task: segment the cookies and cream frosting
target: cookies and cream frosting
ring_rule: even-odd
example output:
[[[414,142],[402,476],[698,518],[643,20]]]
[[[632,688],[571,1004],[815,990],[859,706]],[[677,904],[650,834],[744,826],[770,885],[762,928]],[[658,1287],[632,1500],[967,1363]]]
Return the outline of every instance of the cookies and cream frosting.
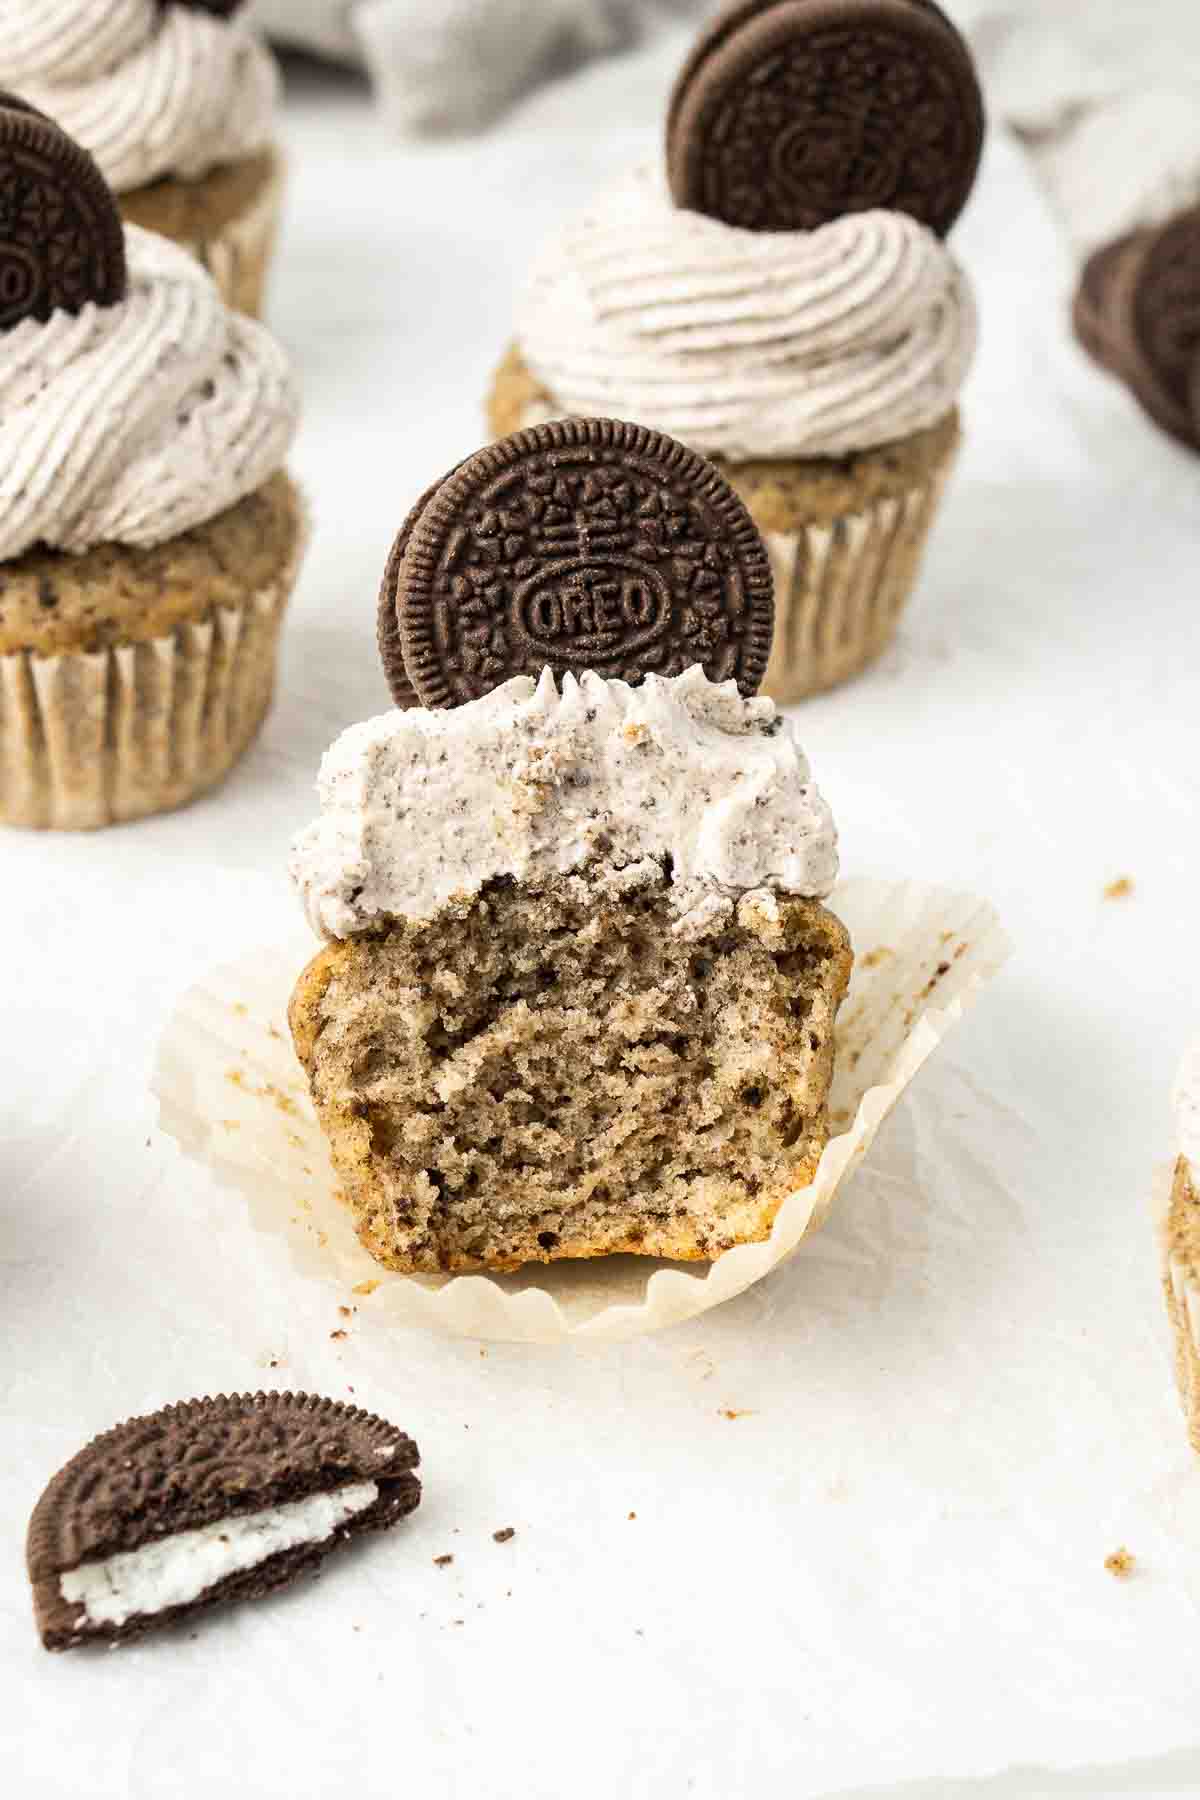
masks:
[[[491,881],[504,876],[533,887],[557,875],[578,875],[615,896],[670,876],[679,935],[688,936],[719,924],[747,894],[825,897],[835,884],[838,865],[834,822],[790,726],[769,698],[744,699],[733,682],[714,684],[695,666],[677,678],[650,676],[637,688],[590,673],[563,676],[561,694],[549,669],[538,681],[518,676],[470,704],[451,709],[395,711],[349,728],[326,753],[319,777],[322,814],[296,841],[290,869],[313,928],[327,938],[346,938],[397,917],[426,921],[451,904],[467,902]]]
[[[4,0],[0,8],[0,88],[14,92],[49,115],[93,155],[110,186],[120,194],[167,176],[192,180],[265,149],[271,138],[280,82],[271,55],[236,17],[222,18],[194,6],[159,0]]]
[[[111,308],[88,304],[78,315],[59,310],[45,323],[27,318],[0,338],[0,561],[14,558],[36,545],[80,553],[102,543],[149,547],[206,522],[260,487],[282,467],[298,422],[298,391],[285,353],[265,329],[225,306],[211,278],[187,252],[155,234],[127,226],[128,292]]]
[[[1200,1182],[1200,1040],[1196,1041],[1186,1056],[1177,1079],[1174,1094],[1179,1150],[1189,1165],[1194,1179]]]
[[[966,278],[939,238],[907,215],[887,210],[850,214],[809,233],[747,231],[674,205],[661,174],[642,168],[615,187],[549,245],[535,265],[519,317],[519,344],[525,362],[564,413],[621,417],[662,430],[704,453],[736,461],[777,457],[839,456],[869,449],[936,424],[953,408],[973,359],[977,333],[975,306]]]

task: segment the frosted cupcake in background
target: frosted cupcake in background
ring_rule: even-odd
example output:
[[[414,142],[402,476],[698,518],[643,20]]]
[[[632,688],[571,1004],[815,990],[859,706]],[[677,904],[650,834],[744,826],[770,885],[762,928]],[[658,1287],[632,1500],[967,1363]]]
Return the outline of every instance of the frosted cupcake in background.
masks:
[[[128,221],[185,245],[209,270],[228,303],[254,316],[261,311],[266,277],[277,234],[282,198],[282,162],[273,142],[280,79],[272,56],[235,16],[241,0],[5,0],[0,9],[0,88],[16,92],[51,118],[93,155]]]
[[[1175,1337],[1177,1375],[1191,1442],[1200,1452],[1200,1039],[1185,1058],[1177,1080],[1174,1098],[1177,1124],[1178,1156],[1162,1242],[1166,1301]]]
[[[764,691],[785,704],[834,685],[862,670],[887,646],[910,594],[960,437],[958,399],[976,350],[976,311],[968,281],[940,238],[969,196],[984,131],[981,99],[970,56],[955,30],[927,0],[840,8],[824,0],[742,1],[717,19],[684,70],[671,105],[666,173],[643,167],[620,181],[547,245],[534,264],[519,312],[517,336],[492,386],[489,423],[497,436],[559,415],[614,414],[669,433],[713,460],[743,499],[768,545],[775,577],[776,637]]]
[[[177,245],[122,222],[94,162],[51,122],[7,99],[0,107],[0,571],[0,821],[30,827],[92,828],[179,806],[222,779],[256,735],[272,699],[278,632],[305,541],[303,504],[283,469],[299,415],[296,387],[284,353],[264,330],[228,307],[200,265]]]

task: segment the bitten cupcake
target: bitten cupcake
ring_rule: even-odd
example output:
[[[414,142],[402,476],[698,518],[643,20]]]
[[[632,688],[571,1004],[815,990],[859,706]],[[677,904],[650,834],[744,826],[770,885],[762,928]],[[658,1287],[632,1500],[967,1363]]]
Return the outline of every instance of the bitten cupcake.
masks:
[[[620,181],[546,247],[531,270],[513,346],[493,383],[489,421],[497,435],[556,416],[609,412],[669,432],[714,460],[744,500],[768,544],[775,573],[776,647],[764,690],[785,703],[829,687],[860,671],[887,646],[910,594],[960,435],[957,402],[976,348],[976,313],[968,281],[941,240],[970,193],[982,148],[983,108],[970,55],[957,32],[929,0],[742,0],[717,19],[682,73],[670,108],[667,172],[644,167]]]
[[[126,227],[92,159],[49,121],[10,102],[0,106],[0,819],[8,824],[69,829],[102,826],[179,806],[219,781],[253,740],[271,703],[279,629],[305,541],[304,508],[283,467],[299,415],[296,387],[283,351],[264,330],[225,305],[205,270],[177,245],[132,226]]]
[[[383,584],[384,652],[394,693],[404,656],[404,707],[349,729],[323,760],[320,819],[296,841],[291,872],[324,948],[298,980],[290,1010],[294,1040],[363,1245],[383,1264],[406,1271],[489,1269],[623,1252],[697,1260],[767,1237],[783,1201],[813,1180],[827,1139],[835,1021],[853,961],[845,927],[824,904],[838,874],[834,822],[787,722],[755,690],[770,651],[770,577],[766,554],[740,502],[713,468],[670,439],[612,421],[574,420],[518,435],[471,458],[422,499],[401,532]]]
[[[0,9],[0,88],[13,90],[47,114],[94,156],[127,221],[166,236],[186,247],[208,269],[228,303],[255,316],[261,311],[267,272],[276,239],[282,199],[282,160],[273,140],[279,81],[273,58],[235,16],[241,0],[5,0]]]
[[[1175,1089],[1178,1147],[1170,1203],[1162,1237],[1164,1292],[1175,1339],[1177,1375],[1191,1443],[1200,1452],[1200,1040],[1185,1058]]]

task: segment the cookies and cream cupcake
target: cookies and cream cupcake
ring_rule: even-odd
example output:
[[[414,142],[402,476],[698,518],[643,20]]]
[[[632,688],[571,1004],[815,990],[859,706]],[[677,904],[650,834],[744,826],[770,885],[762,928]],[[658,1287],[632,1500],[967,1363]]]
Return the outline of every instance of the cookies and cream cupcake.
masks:
[[[982,110],[971,61],[956,32],[927,0],[869,0],[851,7],[826,0],[742,0],[718,19],[683,72],[671,107],[667,169],[642,168],[621,180],[551,240],[534,263],[519,314],[517,336],[493,383],[489,423],[498,434],[556,416],[605,412],[667,431],[714,460],[744,500],[769,546],[775,574],[776,641],[765,691],[787,703],[858,672],[886,646],[911,589],[959,438],[958,398],[976,350],[976,313],[969,282],[941,240],[973,183],[982,139]]]
[[[274,59],[236,17],[240,0],[5,0],[0,9],[0,89],[12,90],[43,111],[92,154],[118,200],[125,220],[169,237],[187,247],[209,270],[226,300],[244,312],[259,314],[282,205],[282,160],[273,142],[279,85]]]
[[[1169,1206],[1162,1237],[1165,1298],[1175,1337],[1177,1375],[1192,1445],[1200,1452],[1200,1040],[1185,1057],[1175,1086],[1174,1100],[1177,1125],[1178,1151]]]
[[[221,779],[255,737],[272,699],[278,632],[305,541],[304,509],[284,467],[299,415],[296,387],[285,354],[266,331],[226,305],[205,270],[178,245],[122,222],[93,161],[51,122],[10,102],[0,106],[0,821],[13,825],[70,829],[102,826],[181,805]]]
[[[698,1260],[767,1236],[783,1200],[812,1181],[827,1139],[835,1021],[853,961],[845,928],[824,904],[838,875],[835,827],[789,724],[755,689],[770,652],[770,581],[766,555],[739,501],[714,469],[670,439],[610,421],[573,420],[521,434],[478,453],[422,498],[400,533],[383,585],[381,645],[398,709],[349,729],[324,757],[320,818],[296,840],[291,872],[323,949],[300,977],[290,1006],[293,1037],[363,1245],[390,1268],[426,1271],[485,1269],[622,1252]]]

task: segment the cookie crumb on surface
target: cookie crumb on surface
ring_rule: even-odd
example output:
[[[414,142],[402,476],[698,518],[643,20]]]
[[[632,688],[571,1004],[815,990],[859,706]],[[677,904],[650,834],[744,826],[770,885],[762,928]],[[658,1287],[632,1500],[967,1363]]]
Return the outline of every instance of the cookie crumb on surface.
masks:
[[[446,1567],[453,1563],[454,1559],[453,1554],[449,1553],[445,1553],[434,1558],[433,1561],[435,1567]]]
[[[369,1279],[356,1284],[351,1291],[357,1295],[368,1296],[374,1293],[382,1283],[376,1279]]]
[[[720,1410],[720,1416],[727,1420],[733,1421],[753,1414],[753,1409],[740,1409],[724,1408]]]
[[[338,1341],[345,1340],[349,1334],[343,1329],[336,1329],[329,1334],[332,1341]]]
[[[512,1540],[515,1536],[515,1528],[507,1527],[496,1531],[492,1534],[494,1541],[498,1544],[502,1544]]]
[[[1136,1558],[1127,1548],[1121,1547],[1106,1557],[1104,1566],[1109,1573],[1118,1579],[1128,1579],[1133,1573],[1136,1567]]]
[[[1103,898],[1107,901],[1116,901],[1131,897],[1135,891],[1135,882],[1130,876],[1123,876],[1106,885],[1103,891]]]

